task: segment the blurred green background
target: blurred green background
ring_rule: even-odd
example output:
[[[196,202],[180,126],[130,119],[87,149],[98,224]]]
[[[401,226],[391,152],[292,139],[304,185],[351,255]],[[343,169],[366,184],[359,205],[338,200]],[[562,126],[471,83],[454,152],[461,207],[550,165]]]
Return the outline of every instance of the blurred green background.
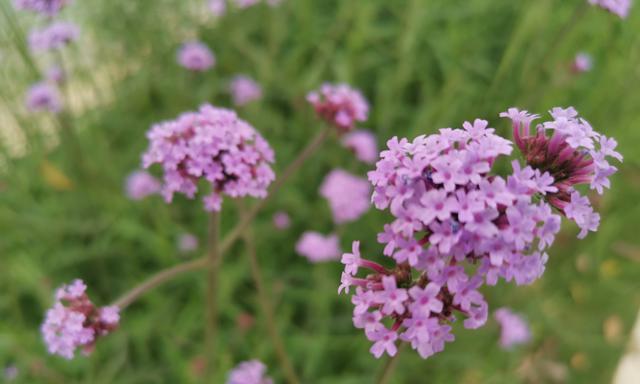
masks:
[[[411,137],[478,117],[486,118],[503,134],[510,136],[509,124],[496,116],[511,105],[541,113],[555,106],[574,105],[596,130],[618,139],[625,160],[609,191],[597,204],[603,219],[599,231],[578,242],[575,227],[567,225],[551,250],[546,274],[531,287],[503,284],[483,290],[494,309],[507,305],[530,320],[535,339],[529,344],[507,353],[497,346],[499,330],[492,318],[481,330],[455,329],[456,341],[428,361],[407,350],[401,356],[392,383],[609,383],[624,349],[640,303],[640,244],[638,240],[640,176],[640,8],[624,21],[582,0],[286,0],[275,9],[262,4],[215,19],[201,0],[77,0],[60,17],[79,23],[83,38],[63,52],[70,75],[69,103],[81,153],[75,155],[68,143],[58,145],[57,120],[45,114],[28,114],[23,103],[27,85],[39,80],[48,63],[47,55],[29,56],[23,34],[40,20],[31,15],[14,11],[8,0],[0,0],[0,130],[2,134],[0,195],[0,367],[17,366],[19,383],[167,383],[198,382],[202,370],[205,273],[188,273],[149,294],[124,312],[120,329],[101,341],[92,356],[69,361],[47,354],[38,329],[56,287],[77,277],[84,279],[96,304],[107,304],[143,278],[204,251],[181,257],[175,249],[178,235],[192,231],[204,245],[207,219],[200,202],[179,198],[168,206],[158,196],[134,203],[123,195],[125,175],[139,166],[149,126],[206,102],[230,107],[226,81],[238,72],[251,75],[264,87],[265,99],[239,109],[239,114],[256,127],[275,148],[280,171],[321,127],[303,97],[323,82],[347,82],[361,89],[373,107],[366,126],[376,133],[381,144],[394,135]],[[364,176],[367,169],[332,138],[260,215],[255,224],[259,259],[277,307],[277,320],[287,348],[304,383],[371,384],[384,362],[368,354],[369,342],[352,326],[350,298],[336,294],[341,269],[339,263],[312,264],[294,253],[294,244],[303,231],[339,232],[344,250],[360,238],[365,253],[378,260],[381,248],[374,239],[388,217],[374,208],[357,222],[335,229],[327,203],[316,192],[325,174],[337,166]],[[220,292],[219,374],[213,382],[223,383],[226,372],[242,360],[262,359],[277,384],[284,378],[266,335],[244,249],[238,245],[225,257]],[[218,57],[215,69],[203,74],[188,73],[176,64],[175,53],[181,42],[197,37],[208,44]],[[594,56],[594,70],[580,75],[571,72],[571,61],[580,50]],[[294,224],[287,231],[274,231],[270,217],[277,209],[289,212]],[[228,231],[236,220],[233,204],[226,200],[222,226]]]

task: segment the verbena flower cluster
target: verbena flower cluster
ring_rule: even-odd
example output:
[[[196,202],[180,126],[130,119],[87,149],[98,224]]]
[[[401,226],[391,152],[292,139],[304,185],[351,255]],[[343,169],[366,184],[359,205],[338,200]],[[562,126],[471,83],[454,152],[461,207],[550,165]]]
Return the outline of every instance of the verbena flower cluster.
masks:
[[[500,346],[505,349],[510,349],[518,345],[529,342],[531,338],[531,332],[528,324],[524,318],[508,309],[509,308],[499,308],[494,313],[494,319],[498,322],[501,331],[500,340]]]
[[[312,104],[318,116],[334,126],[340,131],[344,132],[349,131],[354,128],[356,122],[362,122],[368,119],[369,106],[363,95],[358,91],[345,84],[331,85],[333,84],[323,84],[319,90],[310,92],[307,96],[307,101]]]
[[[182,233],[178,238],[177,244],[177,248],[181,253],[185,253],[192,252],[198,249],[199,243],[198,238],[194,235],[190,233]]]
[[[250,360],[239,364],[230,372],[226,384],[273,384],[273,380],[266,376],[266,366],[258,360]]]
[[[296,245],[296,252],[305,257],[311,262],[315,263],[338,259],[341,252],[338,236],[334,234],[325,236],[317,232],[307,231],[301,236]]]
[[[41,52],[60,49],[77,39],[80,33],[78,26],[72,23],[59,21],[61,22],[55,22],[41,29],[31,29],[29,36],[29,43],[30,49],[34,52]]]
[[[33,85],[28,89],[25,101],[26,106],[30,111],[35,112],[46,111],[54,113],[59,113],[62,109],[63,106],[62,97],[56,86],[46,82],[40,82]]]
[[[132,200],[141,200],[149,196],[160,192],[161,186],[160,182],[154,177],[146,171],[133,171],[127,178],[125,184],[125,191],[127,196]]]
[[[57,15],[63,8],[71,2],[70,0],[14,0],[14,4],[17,9],[21,10],[25,10],[35,12],[49,17]]]
[[[622,155],[615,150],[617,144],[616,140],[596,132],[588,122],[578,116],[578,112],[573,108],[555,108],[550,111],[553,120],[537,125],[532,132],[531,123],[540,116],[512,108],[500,115],[512,119],[514,140],[523,154],[527,163],[535,170],[550,175],[544,198],[553,206],[563,212],[565,216],[576,223],[580,228],[579,238],[585,237],[588,231],[597,231],[600,219],[599,213],[594,212],[589,199],[573,187],[582,184],[587,184],[600,195],[604,189],[610,187],[610,178],[618,169],[609,163],[609,157],[622,162]]]
[[[119,321],[119,307],[109,306],[98,308],[92,303],[86,293],[86,285],[80,280],[76,280],[70,284],[63,286],[56,291],[56,301],[51,309],[47,311],[45,320],[41,328],[44,339],[50,353],[59,355],[68,359],[73,359],[76,349],[80,348],[86,354],[90,353],[94,348],[96,341],[117,328]]]
[[[372,164],[376,162],[378,156],[378,152],[376,136],[372,132],[365,130],[355,130],[343,136],[341,141],[342,145],[354,152],[357,159],[368,164]]]
[[[576,118],[571,109],[553,109],[557,120],[564,116],[565,127],[571,134],[557,127],[558,121],[540,128],[538,136],[528,137],[528,125],[534,117],[512,108],[505,114],[515,119],[516,145],[523,150],[528,165],[523,167],[517,160],[512,162],[512,172],[505,178],[491,172],[496,159],[512,153],[512,142],[497,135],[484,119],[463,123],[463,129],[443,128],[436,134],[420,136],[411,141],[394,137],[387,144],[369,178],[374,187],[372,200],[378,209],[388,209],[394,218],[378,236],[378,242],[385,245],[383,253],[393,261],[392,268],[361,257],[358,240],[354,242],[352,252],[341,256],[344,266],[339,293],[355,287],[353,321],[373,343],[370,352],[377,357],[396,354],[398,341],[408,342],[424,359],[443,350],[446,342],[452,342],[451,325],[461,314],[464,327],[474,329],[486,324],[488,304],[478,289],[484,284],[494,285],[501,279],[529,285],[543,274],[548,257],[545,251],[552,243],[560,228],[561,216],[553,212],[553,205],[562,209],[564,214],[591,229],[592,213],[581,197],[572,203],[564,202],[568,188],[588,175],[594,177],[597,167],[609,167],[586,159],[582,146],[589,145],[585,139],[577,146],[570,145],[587,123]],[[554,140],[544,137],[544,128],[559,132]],[[603,148],[611,150],[613,143],[604,138]],[[606,151],[601,149],[596,156],[601,162]],[[370,271],[365,276],[356,277],[362,269]],[[581,196],[572,190],[570,196]]]
[[[582,73],[587,72],[591,70],[593,66],[593,61],[592,56],[586,53],[582,52],[577,54],[572,65],[572,70],[577,73]]]
[[[241,106],[247,104],[253,101],[258,100],[262,97],[262,89],[258,83],[250,77],[243,75],[238,75],[233,78],[229,84],[229,88],[234,105]]]
[[[291,224],[291,220],[289,215],[285,212],[283,211],[279,211],[273,214],[272,220],[275,228],[281,230],[283,230],[289,228]]]
[[[618,16],[623,19],[627,18],[632,5],[632,0],[588,0],[590,4],[598,6]]]
[[[348,172],[341,169],[335,169],[328,174],[321,185],[319,190],[322,197],[326,198],[329,203],[331,209],[334,222],[338,224],[354,221],[368,211],[370,207],[370,197],[371,187],[366,179],[353,175]]]
[[[191,71],[198,72],[203,72],[212,68],[215,64],[215,56],[208,47],[204,43],[197,41],[191,41],[183,44],[178,51],[177,58],[179,64],[183,67]]]
[[[212,189],[203,199],[206,211],[220,211],[223,195],[235,198],[246,196],[264,198],[267,194],[267,188],[276,177],[270,165],[274,160],[274,152],[264,138],[248,123],[238,118],[234,111],[205,104],[196,112],[184,113],[175,120],[163,122],[153,126],[147,134],[150,144],[148,149],[143,155],[143,166],[147,168],[154,164],[161,164],[164,172],[163,177],[162,194],[167,202],[171,202],[175,192],[184,194],[189,198],[194,198],[200,181],[206,181]]]

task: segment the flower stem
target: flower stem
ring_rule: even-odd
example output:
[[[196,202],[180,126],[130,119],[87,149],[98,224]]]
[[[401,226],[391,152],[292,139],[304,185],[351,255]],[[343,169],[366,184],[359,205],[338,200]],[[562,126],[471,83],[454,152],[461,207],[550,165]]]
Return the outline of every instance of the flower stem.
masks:
[[[205,347],[207,359],[206,371],[207,373],[206,377],[211,377],[215,361],[215,350],[217,330],[218,304],[216,295],[218,283],[218,274],[221,254],[219,249],[220,219],[218,212],[214,212],[210,213],[208,235],[208,249],[207,262],[208,272],[206,302],[207,311],[205,333]]]
[[[391,378],[397,364],[398,358],[402,350],[402,344],[397,352],[393,357],[389,357],[384,365],[376,383],[379,384],[387,384]]]
[[[282,369],[289,384],[299,384],[300,380],[296,374],[290,359],[288,355],[283,341],[277,327],[272,303],[264,281],[259,263],[257,258],[254,239],[251,227],[248,227],[244,233],[243,238],[250,263],[251,272],[257,292],[259,304],[265,320],[268,333],[275,350]]]

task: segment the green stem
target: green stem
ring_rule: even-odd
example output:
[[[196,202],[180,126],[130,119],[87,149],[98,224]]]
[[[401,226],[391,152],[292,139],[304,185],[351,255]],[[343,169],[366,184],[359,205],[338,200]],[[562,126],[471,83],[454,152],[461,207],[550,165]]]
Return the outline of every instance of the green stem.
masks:
[[[218,212],[214,212],[210,213],[208,236],[208,249],[207,262],[208,272],[206,302],[207,313],[206,320],[205,347],[207,358],[206,372],[207,372],[206,378],[210,378],[213,372],[213,368],[215,363],[215,350],[217,331],[218,305],[217,297],[218,276],[221,254],[219,248],[220,226],[220,218]]]
[[[381,372],[378,377],[377,384],[387,384],[391,378],[396,366],[397,366],[398,358],[402,350],[402,345],[393,357],[389,357],[386,362]]]

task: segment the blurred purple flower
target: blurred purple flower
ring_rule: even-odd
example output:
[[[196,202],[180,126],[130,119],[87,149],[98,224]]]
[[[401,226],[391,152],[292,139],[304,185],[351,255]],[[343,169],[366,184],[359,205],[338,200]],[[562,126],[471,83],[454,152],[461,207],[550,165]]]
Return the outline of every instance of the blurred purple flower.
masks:
[[[353,129],[356,122],[362,122],[368,119],[369,106],[366,100],[363,96],[360,91],[356,90],[345,84],[331,85],[333,84],[323,84],[318,91],[312,91],[307,96],[307,100],[314,108],[318,116],[333,125],[341,131],[345,132]]]
[[[208,7],[211,12],[214,16],[219,17],[223,16],[226,12],[227,7],[226,6],[226,0],[209,0],[208,3]]]
[[[509,349],[517,345],[529,342],[531,338],[531,334],[528,323],[519,315],[506,308],[499,308],[494,313],[494,317],[499,324],[501,329],[500,344],[502,348]]]
[[[343,146],[351,150],[355,153],[356,158],[365,163],[372,164],[377,160],[378,152],[376,136],[372,132],[365,130],[356,130],[349,133],[344,136],[341,141]]]
[[[229,85],[229,89],[235,106],[241,106],[253,101],[260,99],[262,96],[262,90],[261,86],[248,76],[242,75],[238,75],[233,78]]]
[[[65,74],[62,68],[58,66],[52,66],[46,70],[46,77],[47,81],[57,84],[64,82],[65,78]]]
[[[281,230],[289,228],[290,224],[290,218],[288,214],[286,212],[282,211],[277,211],[273,216],[273,223],[276,228]]]
[[[14,0],[14,4],[17,9],[22,10],[26,10],[42,14],[42,15],[51,17],[56,15],[67,5],[72,2],[69,0]]]
[[[59,113],[62,109],[62,98],[60,93],[54,85],[44,82],[34,84],[30,87],[27,93],[25,102],[28,109],[33,112],[44,111],[55,113]]]
[[[273,384],[272,378],[266,377],[266,366],[258,360],[252,360],[250,361],[242,362],[233,369],[229,374],[226,384]]]
[[[586,53],[582,52],[577,54],[574,60],[572,67],[573,71],[577,73],[582,73],[587,72],[591,70],[593,65],[593,61],[592,56]]]
[[[184,233],[179,236],[178,241],[177,247],[179,251],[183,253],[187,253],[192,252],[198,249],[199,243],[198,239],[195,235],[188,233]]]
[[[77,25],[69,22],[55,22],[50,25],[41,29],[33,29],[29,35],[29,45],[32,52],[41,52],[60,49],[79,38],[80,31]]]
[[[632,4],[632,0],[588,0],[591,5],[596,5],[618,16],[623,19],[627,18],[629,14]]]
[[[211,69],[215,64],[215,57],[209,48],[204,43],[196,41],[183,43],[178,52],[178,61],[180,65],[189,70],[197,72],[201,72]]]
[[[126,179],[125,188],[126,195],[132,200],[141,200],[149,196],[160,192],[161,185],[159,181],[149,173],[145,171],[138,170],[131,173]]]
[[[341,252],[337,235],[333,234],[326,236],[326,237],[317,232],[307,231],[301,236],[296,245],[296,252],[305,257],[312,263],[334,260],[339,258]]]
[[[341,169],[335,169],[326,176],[320,188],[320,195],[328,200],[332,213],[334,221],[338,224],[356,220],[362,215],[369,210],[371,204],[370,199],[371,188],[366,179],[355,176]]]

